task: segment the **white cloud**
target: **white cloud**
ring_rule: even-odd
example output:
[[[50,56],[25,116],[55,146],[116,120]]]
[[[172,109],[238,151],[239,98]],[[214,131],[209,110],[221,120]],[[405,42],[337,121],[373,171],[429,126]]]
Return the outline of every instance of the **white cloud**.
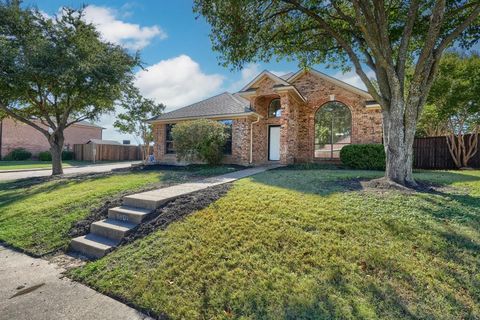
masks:
[[[332,76],[337,79],[338,79],[347,83],[363,90],[367,90],[365,85],[361,79],[355,72],[356,71],[350,71],[346,73],[338,72]],[[371,80],[371,78],[375,78],[375,74],[373,71],[369,71],[368,70],[367,75]]]
[[[145,70],[139,71],[136,76],[136,85],[144,96],[153,99],[157,102],[166,104],[167,111],[193,103],[210,96],[216,93],[220,90],[224,80],[224,77],[218,74],[204,74],[200,68],[199,64],[186,55],[181,55],[170,59],[163,60],[149,67]]]
[[[129,23],[119,20],[117,12],[113,8],[91,5],[90,5],[85,8],[84,12],[86,21],[95,25],[105,40],[121,45],[129,49],[139,50],[145,47],[156,37],[163,39],[167,38],[166,32],[156,25],[143,27],[138,24]]]

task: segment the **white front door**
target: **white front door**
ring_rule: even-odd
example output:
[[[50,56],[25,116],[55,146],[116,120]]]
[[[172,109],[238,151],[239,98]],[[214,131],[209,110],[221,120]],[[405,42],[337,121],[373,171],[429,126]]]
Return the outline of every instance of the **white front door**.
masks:
[[[269,129],[269,160],[272,161],[276,161],[280,160],[280,126],[270,126]]]

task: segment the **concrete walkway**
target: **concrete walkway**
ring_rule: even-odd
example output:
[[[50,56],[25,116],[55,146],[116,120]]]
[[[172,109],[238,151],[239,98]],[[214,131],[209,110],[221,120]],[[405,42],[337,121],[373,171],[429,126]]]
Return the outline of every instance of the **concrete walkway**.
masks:
[[[139,161],[132,162],[123,162],[107,164],[90,165],[86,166],[76,167],[70,167],[64,168],[64,174],[66,175],[70,174],[91,173],[104,172],[108,172],[114,169],[126,168],[131,166],[132,164],[139,163]],[[9,172],[6,171],[0,172],[0,181],[14,180],[19,179],[36,177],[49,176],[51,175],[51,170],[40,169],[40,170],[31,171]]]
[[[167,201],[187,194],[218,185],[227,183],[266,171],[267,170],[273,168],[273,166],[268,167],[264,166],[258,167],[250,168],[218,176],[203,179],[198,181],[176,185],[168,187],[140,193],[127,196],[123,198],[124,204],[128,206],[148,208],[149,209],[156,209],[161,204]],[[151,207],[147,207],[150,202]]]
[[[101,294],[81,284],[62,276],[64,269],[43,259],[36,259],[0,246],[0,319],[35,320],[65,319],[69,320],[110,319],[114,320],[129,319],[151,319],[143,314],[115,300]]]
[[[108,208],[108,218],[92,223],[90,227],[90,233],[73,239],[70,244],[70,249],[85,256],[93,258],[98,258],[102,257],[115,249],[119,242],[141,223],[149,219],[152,213],[164,203],[175,198],[218,185],[227,183],[259,173],[275,167],[276,166],[266,166],[246,169],[218,176],[203,179],[198,181],[180,184],[165,188],[135,194],[123,197],[123,203],[121,207]]]

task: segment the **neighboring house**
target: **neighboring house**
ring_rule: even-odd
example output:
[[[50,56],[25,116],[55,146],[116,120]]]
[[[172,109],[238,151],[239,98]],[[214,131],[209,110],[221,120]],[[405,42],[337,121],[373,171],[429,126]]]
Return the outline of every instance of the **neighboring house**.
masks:
[[[338,158],[340,149],[347,144],[382,143],[382,117],[380,107],[367,92],[334,78],[314,70],[308,69],[278,77],[267,70],[262,72],[239,92],[232,94],[227,92],[159,116],[149,121],[153,124],[155,141],[154,152],[156,160],[161,163],[176,163],[171,133],[171,129],[174,124],[183,121],[201,118],[206,118],[222,121],[230,127],[231,138],[226,147],[225,163],[245,164],[261,164],[277,161],[283,164],[310,162],[317,160]]]
[[[50,146],[46,137],[36,129],[22,122],[14,120],[10,118],[6,118],[0,121],[0,157],[2,158],[15,148],[24,148],[32,153],[34,158],[40,152],[49,150]],[[81,121],[68,127],[64,132],[65,140],[64,144],[66,150],[73,150],[73,144],[83,144],[92,139],[102,139],[102,132],[103,128],[85,121]],[[46,128],[39,120],[33,120],[40,126]]]

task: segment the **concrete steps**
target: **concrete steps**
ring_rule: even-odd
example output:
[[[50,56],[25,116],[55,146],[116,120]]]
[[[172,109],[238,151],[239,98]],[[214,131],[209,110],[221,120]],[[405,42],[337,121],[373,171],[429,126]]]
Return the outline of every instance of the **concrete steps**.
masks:
[[[102,257],[111,251],[119,243],[116,241],[90,233],[84,236],[82,236],[72,239],[70,245],[70,249],[81,253],[86,256],[91,257],[98,258]]]
[[[74,251],[91,258],[101,258],[114,249],[122,239],[138,225],[147,219],[154,210],[142,207],[120,206],[121,207],[110,208],[108,212],[108,218],[95,222],[91,224],[89,234],[72,239],[69,250]]]
[[[146,209],[142,208],[123,205],[123,206],[111,208],[108,211],[108,218],[128,222],[135,224],[138,224],[146,220],[153,211],[150,209]]]
[[[96,258],[102,257],[114,249],[126,235],[139,224],[150,218],[152,212],[166,202],[178,197],[184,195],[218,185],[234,181],[243,178],[274,168],[274,166],[262,167],[250,168],[214,177],[207,178],[197,181],[180,184],[169,187],[140,193],[123,197],[123,206],[108,209],[108,218],[91,224],[90,233],[86,235],[72,239],[70,249],[89,257]]]
[[[90,232],[93,234],[104,237],[110,239],[119,241],[127,235],[129,231],[136,227],[137,224],[134,224],[127,222],[114,219],[105,219],[100,221],[95,222],[91,225]]]

